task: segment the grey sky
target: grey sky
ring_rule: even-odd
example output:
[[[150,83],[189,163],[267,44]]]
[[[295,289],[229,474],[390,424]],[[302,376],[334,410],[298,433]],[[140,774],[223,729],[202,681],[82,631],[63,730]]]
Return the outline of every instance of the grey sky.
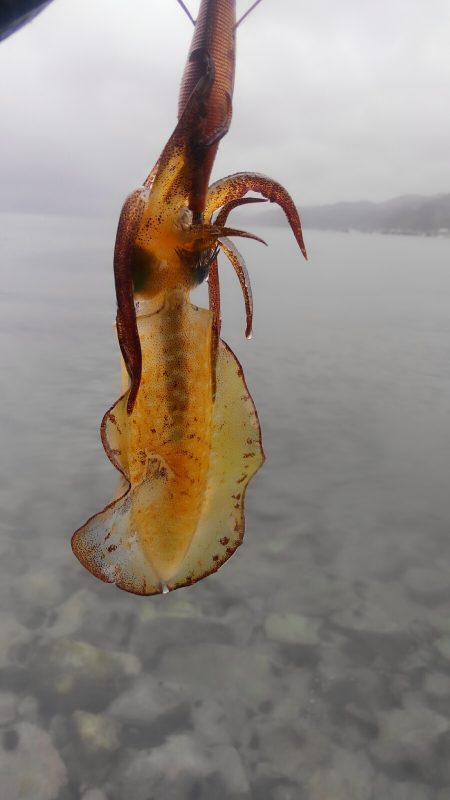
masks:
[[[355,199],[381,200],[400,194],[450,192],[450,1],[440,0],[264,0],[238,31],[237,69],[233,123],[220,148],[212,179],[240,170],[264,172],[284,183],[299,205]],[[178,87],[193,27],[174,0],[57,0],[31,24],[0,45],[0,210],[31,210],[117,214],[126,193],[141,182],[156,160],[175,123]],[[199,0],[186,0],[195,15]],[[241,14],[251,3],[238,0]]]

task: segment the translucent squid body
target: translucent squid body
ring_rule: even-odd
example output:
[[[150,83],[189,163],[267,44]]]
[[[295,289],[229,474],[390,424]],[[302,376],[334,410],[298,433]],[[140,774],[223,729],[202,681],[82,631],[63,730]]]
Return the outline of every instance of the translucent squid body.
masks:
[[[121,474],[116,498],[73,534],[72,548],[79,561],[100,579],[137,594],[150,595],[189,585],[217,570],[241,544],[244,531],[244,499],[247,485],[264,461],[258,417],[238,360],[220,337],[220,297],[217,255],[220,248],[237,272],[245,300],[248,336],[252,325],[252,295],[244,261],[229,237],[253,235],[225,226],[231,209],[259,199],[244,197],[250,191],[280,205],[306,258],[299,216],[291,197],[279,183],[256,173],[237,173],[207,186],[220,139],[227,133],[231,120],[235,57],[235,0],[202,0],[180,90],[178,123],[148,179],[126,199],[119,222],[114,255],[114,269],[117,300],[117,332],[123,359],[123,394],[102,419],[101,434],[106,455]],[[190,290],[208,277],[209,310],[190,304]]]

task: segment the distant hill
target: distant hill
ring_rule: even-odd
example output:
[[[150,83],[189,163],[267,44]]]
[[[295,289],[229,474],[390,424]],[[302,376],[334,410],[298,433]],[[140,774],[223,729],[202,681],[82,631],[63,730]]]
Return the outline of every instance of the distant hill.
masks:
[[[427,235],[450,234],[450,194],[440,194],[435,196],[409,195],[394,198],[385,202],[377,203],[367,201],[353,202],[343,202],[319,206],[304,206],[300,208],[302,223],[305,228],[336,230],[342,231],[355,230],[366,232],[375,232],[417,235]],[[259,222],[277,226],[285,223],[283,215],[273,207],[259,210]]]

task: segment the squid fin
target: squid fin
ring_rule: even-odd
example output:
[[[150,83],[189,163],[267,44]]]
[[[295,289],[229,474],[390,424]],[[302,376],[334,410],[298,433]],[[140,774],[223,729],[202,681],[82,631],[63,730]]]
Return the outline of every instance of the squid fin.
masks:
[[[195,533],[185,556],[176,573],[167,580],[163,581],[140,545],[139,537],[133,529],[134,509],[145,509],[161,502],[166,496],[167,466],[162,458],[155,453],[148,463],[146,473],[140,483],[131,488],[128,480],[127,467],[120,445],[122,435],[120,422],[126,418],[126,394],[106,413],[102,426],[102,437],[109,457],[122,474],[121,482],[125,492],[102,511],[89,519],[72,537],[72,547],[76,556],[87,569],[103,581],[114,583],[120,588],[132,593],[146,595],[164,592],[192,584],[218,569],[234,552],[242,542],[245,527],[244,512],[244,498],[247,485],[264,461],[260,428],[256,410],[246,385],[241,366],[232,352],[224,342],[219,341],[216,371],[216,394],[213,409],[210,458],[203,501]],[[149,520],[155,520],[154,515],[149,515]]]
[[[142,481],[134,488],[122,478],[119,485],[125,488],[125,492],[97,514],[90,518],[83,527],[77,530],[72,537],[72,549],[79,561],[94,575],[105,582],[114,583],[120,588],[132,593],[143,595],[149,595],[164,592],[165,585],[147,557],[140,543],[139,535],[134,529],[134,508],[150,508],[153,504],[158,502],[165,489],[166,466],[163,459],[158,458],[155,453],[148,466],[147,472]],[[125,403],[122,398],[117,403]]]
[[[241,365],[229,347],[221,339],[219,343],[216,372],[216,395],[213,412],[210,462],[202,511],[197,529],[180,570],[168,583],[170,590],[191,584],[218,570],[242,543],[245,529],[244,502],[247,485],[264,461],[260,426],[255,406],[247,388]]]

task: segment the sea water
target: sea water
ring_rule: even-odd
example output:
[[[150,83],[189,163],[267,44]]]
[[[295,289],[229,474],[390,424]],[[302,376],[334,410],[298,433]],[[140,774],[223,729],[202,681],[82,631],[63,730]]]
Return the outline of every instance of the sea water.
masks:
[[[255,312],[252,341],[245,341],[244,306],[230,265],[221,264],[223,336],[239,357],[260,416],[267,462],[248,488],[245,541],[234,557],[216,574],[190,588],[159,597],[137,598],[96,580],[71,556],[70,534],[110,499],[117,478],[101,447],[98,430],[101,416],[119,394],[119,359],[113,324],[115,312],[112,271],[115,221],[0,215],[1,282],[0,287],[1,446],[0,471],[0,699],[2,799],[77,800],[82,797],[140,800],[254,798],[258,800],[449,800],[450,784],[450,240],[305,231],[310,260],[303,261],[287,228],[255,231],[267,237],[270,247],[245,242],[245,254],[253,285]]]

